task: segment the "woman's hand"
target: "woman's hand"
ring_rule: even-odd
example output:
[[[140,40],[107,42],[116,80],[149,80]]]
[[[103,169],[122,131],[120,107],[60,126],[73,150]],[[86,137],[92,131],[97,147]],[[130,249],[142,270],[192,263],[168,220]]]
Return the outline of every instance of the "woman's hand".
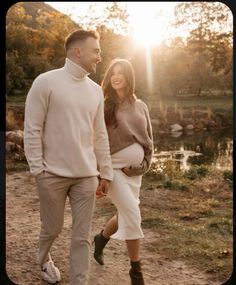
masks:
[[[99,182],[98,188],[97,188],[96,192],[96,196],[97,198],[101,198],[107,195],[108,191],[108,186],[109,188],[110,181],[105,179],[101,179]]]
[[[138,165],[140,166],[135,166],[125,167],[121,169],[126,175],[130,177],[135,176],[139,176],[144,174],[146,170],[145,169],[143,164]]]

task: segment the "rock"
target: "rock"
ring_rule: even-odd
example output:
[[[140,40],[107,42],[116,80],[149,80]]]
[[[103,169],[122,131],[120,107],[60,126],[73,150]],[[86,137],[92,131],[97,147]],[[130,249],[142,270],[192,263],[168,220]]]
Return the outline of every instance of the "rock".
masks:
[[[208,129],[213,129],[218,127],[216,123],[213,119],[208,119],[205,124],[205,127]]]
[[[19,145],[13,142],[8,141],[7,143],[6,141],[6,153],[13,156],[14,157],[18,159],[16,160],[25,160],[25,158],[24,149]]]
[[[23,147],[24,143],[23,142],[23,132],[22,130],[18,130],[16,131],[7,131],[6,134],[6,141],[8,142],[12,142]]]
[[[183,127],[178,124],[174,124],[170,126],[170,131],[173,132],[179,132],[183,131]]]
[[[24,150],[23,132],[22,130],[19,130],[15,131],[7,131],[6,134],[6,146],[5,144],[6,149],[6,153],[7,155],[15,160],[20,161],[18,160],[22,161],[26,160]]]
[[[6,141],[6,152],[9,153],[13,153],[16,149],[16,144],[14,142]]]
[[[194,125],[194,129],[198,131],[201,130],[205,129],[204,128],[204,126],[203,122],[199,121],[201,120],[196,120]]]
[[[194,128],[193,124],[189,124],[187,125],[186,125],[185,129],[188,131],[195,129]]]

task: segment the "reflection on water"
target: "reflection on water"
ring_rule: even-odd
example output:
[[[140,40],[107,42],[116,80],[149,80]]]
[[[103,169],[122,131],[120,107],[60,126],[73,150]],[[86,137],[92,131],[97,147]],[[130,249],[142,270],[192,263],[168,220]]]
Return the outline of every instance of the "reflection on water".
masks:
[[[157,161],[161,164],[165,161],[170,160],[178,162],[182,170],[188,170],[192,164],[201,165],[201,164],[213,166],[218,169],[225,170],[233,170],[233,152],[232,129],[227,129],[225,130],[218,131],[212,132],[199,132],[194,134],[182,135],[178,137],[156,134],[154,129],[154,157],[153,161]]]
[[[171,151],[162,151],[155,153],[154,152],[153,159],[154,157],[153,161],[158,163],[160,166],[160,170],[162,166],[162,165],[165,161],[169,160],[173,161],[178,162],[179,165],[181,170],[188,170],[190,167],[190,163],[188,163],[189,158],[201,155],[203,154],[194,151],[188,150],[186,150],[182,147],[180,147],[180,150],[176,151],[177,150]]]
[[[232,160],[233,154],[233,144],[232,140],[227,140],[224,142],[225,146],[223,148],[222,145],[224,143],[218,143],[217,146],[218,152],[218,156],[215,161],[214,166],[215,164],[216,168],[226,170],[232,170],[232,166],[233,162]]]

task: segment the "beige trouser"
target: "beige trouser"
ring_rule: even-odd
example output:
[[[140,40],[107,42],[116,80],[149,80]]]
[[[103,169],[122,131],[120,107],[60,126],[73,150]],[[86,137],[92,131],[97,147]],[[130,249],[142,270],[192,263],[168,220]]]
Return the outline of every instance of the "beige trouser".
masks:
[[[90,253],[91,247],[90,240],[91,224],[95,203],[95,194],[98,183],[98,178],[94,176],[82,178],[70,178],[60,177],[44,171],[36,177],[36,181],[40,204],[41,228],[39,239],[39,264],[43,264],[49,253],[51,245],[62,229],[64,218],[64,212],[66,199],[68,194],[71,207],[72,215],[72,235],[70,251],[70,285],[83,285],[87,284],[90,261]]]

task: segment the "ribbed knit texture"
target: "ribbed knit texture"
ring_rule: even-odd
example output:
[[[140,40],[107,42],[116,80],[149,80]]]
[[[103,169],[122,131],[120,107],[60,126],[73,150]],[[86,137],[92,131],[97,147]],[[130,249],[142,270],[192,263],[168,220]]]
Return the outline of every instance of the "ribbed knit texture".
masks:
[[[148,109],[145,103],[141,99],[137,99],[132,103],[125,101],[120,104],[116,113],[118,126],[116,128],[112,127],[108,127],[109,140],[111,152],[113,154],[119,151],[136,142],[143,146],[144,150],[144,159],[143,163],[146,172],[149,169],[151,162],[153,150],[153,141],[152,128]]]
[[[38,76],[33,83],[26,100],[25,111],[24,140],[25,152],[31,172],[34,176],[44,170],[63,177],[84,177],[100,175],[103,178],[112,180],[113,176],[107,132],[104,121],[104,97],[101,88],[87,76],[88,74],[84,69],[67,58],[64,67],[46,72]]]

